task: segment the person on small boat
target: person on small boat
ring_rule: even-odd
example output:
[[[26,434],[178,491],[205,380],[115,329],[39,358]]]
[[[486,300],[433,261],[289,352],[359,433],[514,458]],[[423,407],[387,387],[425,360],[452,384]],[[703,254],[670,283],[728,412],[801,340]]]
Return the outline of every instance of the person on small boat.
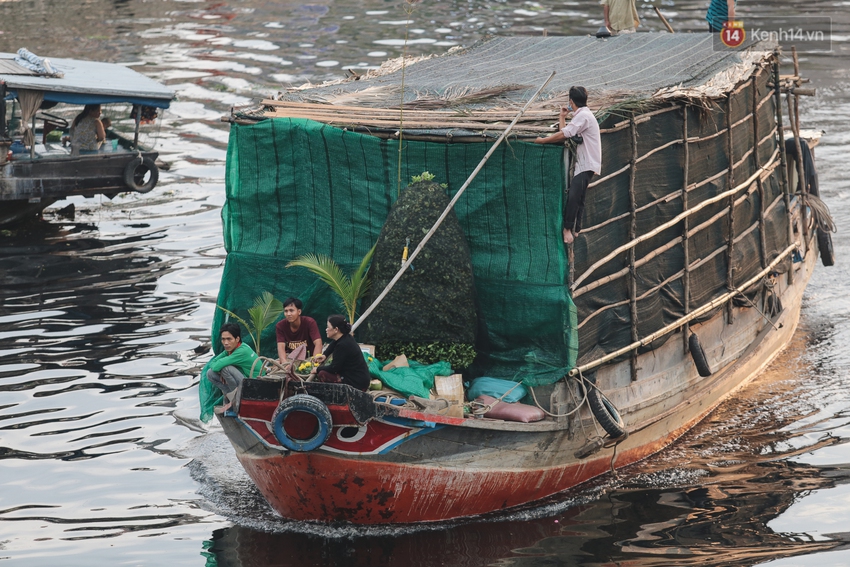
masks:
[[[284,362],[289,354],[302,345],[306,345],[307,354],[311,357],[315,354],[321,353],[323,344],[317,323],[312,317],[302,316],[303,303],[298,299],[291,297],[283,301],[284,311],[284,318],[275,325],[277,346],[280,362]]]
[[[93,152],[98,150],[105,139],[105,130],[103,124],[100,119],[101,111],[101,106],[98,104],[85,105],[84,109],[73,121],[70,132],[71,147],[81,152]]]
[[[241,339],[241,330],[238,324],[232,323],[224,323],[220,329],[220,340],[224,350],[213,358],[210,362],[207,374],[207,379],[221,390],[227,402],[233,401],[233,395],[245,378],[250,374],[257,356],[251,347],[243,343]]]
[[[559,131],[549,136],[536,138],[534,143],[557,143],[578,136],[576,150],[576,163],[564,210],[564,223],[563,234],[564,242],[571,243],[580,231],[584,209],[585,196],[588,185],[593,176],[600,174],[602,157],[600,130],[596,118],[587,106],[587,90],[580,86],[572,86],[569,91],[569,106],[560,108],[559,121]],[[573,118],[567,126],[566,115],[574,110]]]
[[[331,315],[327,321],[326,336],[332,340],[325,354],[320,354],[315,357],[318,362],[323,362],[333,353],[333,360],[328,364],[323,364],[310,372],[316,376],[317,381],[347,384],[364,391],[368,389],[371,379],[369,371],[360,346],[350,334],[351,326],[342,315]]]

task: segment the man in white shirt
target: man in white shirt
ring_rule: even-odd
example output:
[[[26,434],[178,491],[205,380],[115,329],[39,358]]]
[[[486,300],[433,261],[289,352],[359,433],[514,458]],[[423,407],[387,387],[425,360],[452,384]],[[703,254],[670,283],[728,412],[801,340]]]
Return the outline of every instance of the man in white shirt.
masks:
[[[561,107],[559,117],[559,131],[547,137],[538,137],[534,143],[557,143],[576,136],[581,136],[581,143],[577,140],[574,176],[571,181],[564,209],[564,225],[563,234],[564,242],[570,244],[581,229],[586,190],[593,175],[600,173],[602,154],[599,127],[595,117],[587,106],[587,90],[580,86],[572,86],[569,92],[569,106]],[[572,120],[566,125],[566,115],[575,108]]]

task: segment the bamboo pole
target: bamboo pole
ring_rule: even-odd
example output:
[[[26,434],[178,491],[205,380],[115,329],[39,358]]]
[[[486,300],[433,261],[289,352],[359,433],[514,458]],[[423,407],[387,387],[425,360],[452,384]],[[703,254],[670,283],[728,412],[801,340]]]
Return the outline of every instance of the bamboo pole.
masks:
[[[683,248],[683,311],[684,317],[688,315],[690,308],[690,294],[689,221],[689,217],[684,217],[683,222],[682,244]],[[683,214],[688,210],[688,189],[689,165],[688,120],[688,108],[686,103],[683,103],[683,183],[681,193]],[[686,322],[683,327],[683,341],[684,353],[688,355],[689,349],[689,323]]]
[[[795,162],[800,190],[800,197],[803,241],[803,255],[807,252],[809,247],[808,230],[808,222],[807,207],[804,201],[806,192],[806,183],[804,175],[801,142],[798,128],[797,127],[798,118],[792,110],[792,106],[791,95],[786,94],[789,116],[789,123],[791,124],[793,137],[797,154],[797,158]]]
[[[390,108],[366,106],[357,106],[287,101],[278,101],[267,99],[262,101],[262,105],[279,108],[306,109],[322,112],[337,113],[341,112],[374,116],[379,114],[392,115],[400,115],[399,108]],[[480,110],[425,110],[405,109],[403,114],[426,117],[441,116],[463,116],[461,117],[494,115],[503,116],[511,120],[515,115],[514,113],[496,109]],[[557,112],[547,109],[535,109],[526,111],[523,116],[539,116],[544,119],[548,119],[554,116],[557,118]]]
[[[651,231],[642,236],[631,241],[617,248],[595,263],[586,270],[576,281],[572,287],[574,289],[598,268],[617,256],[640,243],[645,241],[676,224],[686,217],[695,214],[704,208],[725,198],[747,187],[760,175],[775,166],[776,151],[769,162],[740,185],[705,200],[695,207],[678,215],[672,219],[660,225]]]
[[[638,151],[637,144],[637,126],[632,118],[631,125],[631,145],[632,155],[630,163],[629,197],[630,217],[629,240],[634,240],[637,235],[637,221],[635,188],[637,155]],[[630,278],[629,287],[630,321],[631,338],[632,342],[638,341],[637,285],[635,247],[630,247],[629,252],[629,268]],[[631,381],[637,381],[637,355],[633,350],[630,361]]]
[[[665,203],[681,197],[681,190],[677,190],[660,197],[638,208],[637,211],[639,213],[644,210],[651,208],[661,203]],[[593,231],[628,217],[630,213],[626,212],[601,222],[588,228],[583,228],[582,233],[586,234]],[[688,192],[695,189],[703,184],[707,183],[726,174],[728,172],[724,169],[713,177],[687,188]],[[756,148],[758,148],[766,142],[774,137],[776,132],[776,127],[757,143]],[[744,154],[739,162],[743,163],[745,157],[749,157],[751,153],[756,150],[751,149]],[[628,170],[630,166],[628,164],[621,170],[614,173],[616,174]],[[607,179],[615,174],[611,174],[602,180]],[[593,187],[595,183],[588,186]]]
[[[590,291],[626,275],[629,273],[629,267],[627,266],[622,269],[597,280],[581,288],[575,290],[572,295],[574,299]],[[660,247],[653,250],[635,262],[635,267],[639,268],[661,254],[681,243],[681,237],[677,237]],[[689,238],[710,226],[725,215],[728,215],[728,207],[724,207],[724,209],[714,215],[710,218],[695,227],[689,229],[685,235]],[[742,203],[748,199],[752,191],[748,190],[749,191],[734,202],[734,206],[737,207]],[[719,250],[726,250],[729,244],[724,244]],[[737,237],[735,243],[740,239]]]
[[[4,142],[8,139],[6,119],[6,85],[5,81],[0,80],[0,106],[0,142]],[[0,163],[5,163],[7,148],[4,144],[0,149],[3,154],[0,158]]]
[[[656,13],[669,33],[675,33],[673,29],[667,20],[663,15],[657,6],[653,6],[654,9]]]
[[[685,270],[683,269],[659,283],[655,286],[647,290],[637,298],[640,301],[657,292],[672,281],[684,277]],[[588,315],[578,324],[577,328],[580,329],[596,316],[605,311],[612,308],[628,304],[628,299],[614,303],[610,303]],[[690,272],[700,267],[712,259],[717,255],[725,251],[725,244],[705,257],[688,266]],[[751,232],[759,227],[758,220],[736,238],[736,243],[740,241]],[[687,330],[689,323],[683,324],[683,330]],[[776,202],[782,197],[778,196]]]
[[[451,211],[461,196],[477,175],[495,150],[501,143],[526,110],[548,84],[555,75],[554,70],[530,98],[501,136],[497,139],[462,186],[454,196],[446,208],[404,263],[392,279],[373,302],[352,326],[351,333],[363,322],[386,296],[412,263]]]
[[[778,149],[780,157],[780,163],[782,180],[784,189],[786,212],[788,220],[788,243],[793,242],[794,237],[793,222],[791,211],[790,191],[787,168],[787,158],[785,150],[783,123],[782,117],[781,90],[779,75],[780,51],[778,47],[774,51],[774,90],[776,101],[776,117],[778,133]],[[787,282],[790,286],[794,278],[793,269],[787,271]]]
[[[752,278],[739,287],[704,305],[695,310],[687,316],[683,317],[638,341],[608,354],[587,364],[571,369],[568,374],[571,378],[581,373],[585,373],[613,359],[628,353],[633,350],[644,346],[673,331],[687,323],[724,304],[732,298],[758,282],[790,254],[799,247],[799,243],[795,242],[782,251],[769,265]]]
[[[734,223],[735,219],[734,208],[735,194],[729,196],[729,205],[727,231],[727,289],[734,288]],[[733,132],[731,125],[732,103],[731,95],[727,97],[726,106],[726,122],[728,131],[727,136],[727,153],[729,166],[727,180],[727,187],[734,187],[734,155]],[[731,325],[734,321],[733,311],[731,302],[726,304],[727,316],[727,323]]]
[[[631,164],[627,164],[627,165],[616,171],[611,173],[604,177],[603,177],[596,181],[589,184],[588,189],[592,188],[599,185],[604,182],[624,172],[629,170]]]
[[[662,203],[668,203],[681,197],[680,192],[678,191],[660,197],[637,208],[636,212],[640,213],[644,210],[654,207]],[[612,217],[598,224],[586,229],[582,229],[583,234],[602,228],[607,225],[618,221],[628,217],[630,213],[626,212],[614,217]]]
[[[796,130],[799,131],[800,127],[799,114],[799,95],[792,88],[791,91],[794,96],[794,111],[795,117],[794,122],[796,126]],[[799,80],[800,75],[799,68],[799,63],[796,46],[792,46],[792,54],[795,79]],[[795,82],[795,86],[800,86]]]
[[[360,118],[305,112],[291,112],[284,115],[274,115],[270,118],[297,118],[313,120],[331,125],[352,126],[367,126],[393,128],[398,128],[399,124],[398,120],[364,117]],[[502,125],[497,122],[489,121],[476,122],[459,120],[453,121],[438,121],[417,119],[415,120],[405,120],[405,127],[416,129],[457,128],[472,130],[502,129]],[[514,130],[538,133],[544,131],[552,132],[550,127],[531,124],[524,124],[515,127]]]
[[[677,105],[670,105],[670,106],[641,114],[640,116],[634,119],[636,124],[640,124],[649,120],[653,117],[657,115],[672,111],[677,109]],[[632,119],[627,119],[613,125],[611,128],[600,130],[601,133],[609,133],[621,130],[629,127]]]
[[[753,116],[753,141],[754,145],[753,160],[753,165],[756,170],[760,167],[759,146],[760,148],[758,109],[758,79],[762,69],[758,69],[752,78],[752,94]],[[765,227],[765,193],[762,179],[759,176],[757,183],[759,198],[759,234],[760,256],[760,263],[763,268],[767,264],[767,251]]]
[[[639,163],[644,160],[650,157],[654,154],[667,148],[675,144],[679,144],[684,142],[684,140],[677,139],[669,142],[656,147],[649,151],[645,154],[635,159],[635,164]]]
[[[565,204],[568,197],[569,186],[572,178],[571,174],[571,170],[574,170],[572,155],[569,148],[565,143],[563,150],[565,173],[565,179],[566,185],[563,197]],[[568,276],[568,288],[571,284],[575,276],[575,261],[574,248],[571,244],[567,246]]]

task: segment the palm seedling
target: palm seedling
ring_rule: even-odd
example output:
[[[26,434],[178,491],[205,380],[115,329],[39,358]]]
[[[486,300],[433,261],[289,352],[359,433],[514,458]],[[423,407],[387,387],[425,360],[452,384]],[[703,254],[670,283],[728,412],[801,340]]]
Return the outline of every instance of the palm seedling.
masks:
[[[217,307],[223,311],[243,325],[249,333],[255,349],[259,354],[260,350],[260,341],[263,330],[276,321],[283,311],[283,304],[278,300],[269,292],[265,290],[260,297],[255,298],[254,305],[248,309],[248,322],[235,313],[223,307],[219,306]]]
[[[353,323],[356,313],[358,300],[368,291],[370,282],[367,276],[369,265],[375,249],[374,245],[364,257],[356,270],[350,277],[344,273],[341,267],[331,258],[325,255],[305,254],[289,262],[285,267],[304,267],[316,275],[337,294],[350,323]]]

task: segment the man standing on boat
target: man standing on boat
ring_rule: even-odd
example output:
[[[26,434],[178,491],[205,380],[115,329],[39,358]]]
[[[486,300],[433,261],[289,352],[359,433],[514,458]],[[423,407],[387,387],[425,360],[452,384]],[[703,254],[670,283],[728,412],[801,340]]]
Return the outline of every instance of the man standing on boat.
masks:
[[[622,34],[635,33],[640,23],[634,0],[602,0],[604,20],[606,28],[612,33],[617,34]]]
[[[735,20],[735,11],[737,0],[711,0],[706,17],[709,27],[710,33],[717,33],[721,31],[725,22]]]
[[[234,394],[246,376],[250,375],[254,362],[258,357],[251,347],[241,342],[241,330],[238,324],[232,323],[224,323],[220,329],[220,338],[224,350],[213,358],[208,365],[207,379],[220,389],[224,395],[227,403],[232,402]]]
[[[306,345],[306,349],[309,356],[322,353],[323,342],[316,321],[312,318],[301,315],[303,304],[299,299],[291,297],[284,301],[284,319],[278,322],[275,328],[277,340],[278,355],[281,363],[285,361],[288,355],[302,345]]]
[[[569,185],[569,189],[564,209],[564,220],[563,237],[565,243],[570,244],[580,231],[584,208],[585,196],[588,185],[593,176],[601,171],[602,156],[600,131],[596,118],[587,106],[587,90],[580,86],[572,86],[569,91],[569,106],[560,108],[559,121],[559,131],[547,137],[538,137],[534,143],[555,143],[570,139],[576,142],[576,160],[573,177]],[[567,126],[566,115],[574,110],[573,118]]]

